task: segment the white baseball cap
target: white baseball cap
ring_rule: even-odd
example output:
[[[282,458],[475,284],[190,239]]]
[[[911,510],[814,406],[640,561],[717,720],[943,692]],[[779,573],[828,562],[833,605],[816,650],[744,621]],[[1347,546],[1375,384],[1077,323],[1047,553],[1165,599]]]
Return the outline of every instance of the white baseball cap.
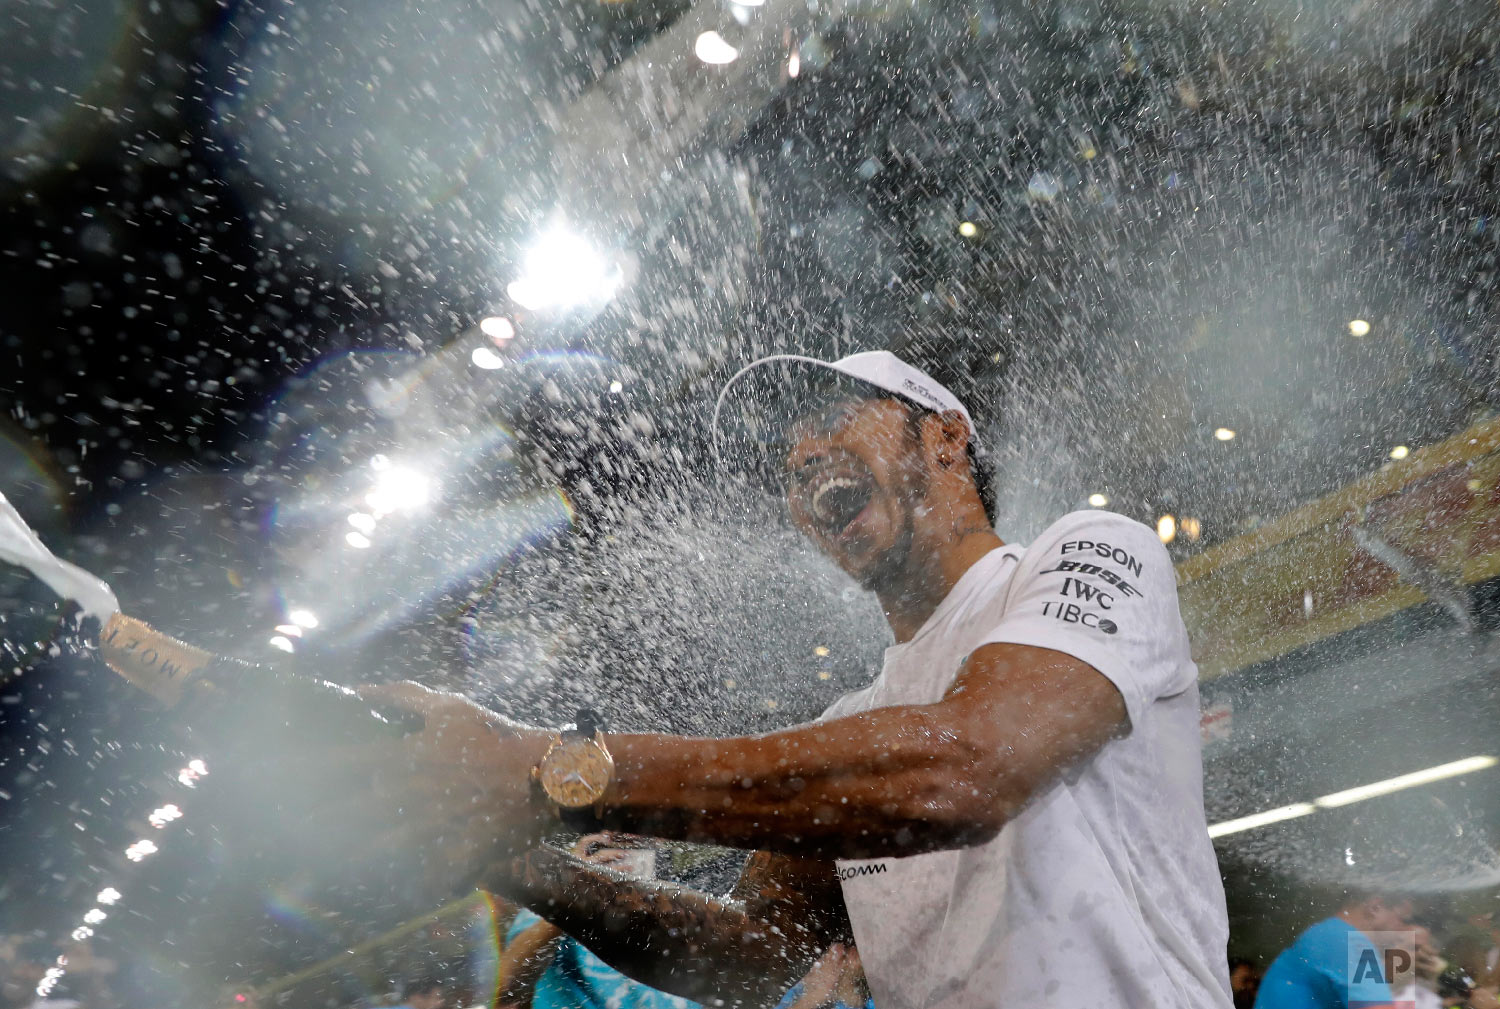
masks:
[[[791,423],[843,395],[890,395],[932,412],[956,411],[965,419],[974,451],[975,425],[967,408],[951,391],[926,373],[888,351],[878,350],[853,354],[831,362],[798,355],[772,355],[753,362],[730,378],[717,399],[712,424],[714,450],[717,463],[768,477],[771,466],[779,466]]]

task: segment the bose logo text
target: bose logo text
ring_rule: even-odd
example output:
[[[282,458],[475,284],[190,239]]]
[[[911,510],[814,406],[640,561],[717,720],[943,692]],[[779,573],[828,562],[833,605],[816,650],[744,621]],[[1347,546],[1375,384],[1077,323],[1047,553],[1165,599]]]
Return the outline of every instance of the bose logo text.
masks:
[[[1060,560],[1054,568],[1041,570],[1040,574],[1073,572],[1079,574],[1095,576],[1115,587],[1123,596],[1142,597],[1142,592],[1113,571],[1088,562],[1080,561]]]

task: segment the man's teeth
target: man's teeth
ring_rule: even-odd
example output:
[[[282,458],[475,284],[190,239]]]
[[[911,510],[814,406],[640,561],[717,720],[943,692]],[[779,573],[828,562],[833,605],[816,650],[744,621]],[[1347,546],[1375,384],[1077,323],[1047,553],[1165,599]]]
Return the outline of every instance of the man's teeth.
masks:
[[[812,500],[812,511],[823,521],[831,521],[835,516],[825,511],[822,507],[828,492],[842,488],[856,488],[860,485],[858,481],[844,477],[834,477],[822,483],[817,489]]]

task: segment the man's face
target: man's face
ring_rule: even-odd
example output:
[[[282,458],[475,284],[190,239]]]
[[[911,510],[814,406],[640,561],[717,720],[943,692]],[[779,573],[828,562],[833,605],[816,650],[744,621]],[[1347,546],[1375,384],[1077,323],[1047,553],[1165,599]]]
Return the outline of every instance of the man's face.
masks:
[[[1405,899],[1387,900],[1377,898],[1372,903],[1374,927],[1378,930],[1389,931],[1403,931],[1413,928],[1412,916],[1415,910],[1413,902]]]
[[[798,421],[792,428],[792,446],[786,460],[788,506],[794,524],[848,573],[868,589],[879,589],[899,576],[906,565],[913,540],[918,509],[926,495],[928,483],[921,443],[911,433],[909,408],[891,399],[844,400]]]

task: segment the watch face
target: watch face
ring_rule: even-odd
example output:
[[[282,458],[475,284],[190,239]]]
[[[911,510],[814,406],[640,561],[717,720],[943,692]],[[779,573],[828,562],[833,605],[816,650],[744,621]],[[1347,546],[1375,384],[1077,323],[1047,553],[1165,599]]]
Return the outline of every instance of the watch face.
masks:
[[[593,804],[602,798],[613,776],[613,759],[599,742],[592,738],[564,740],[550,751],[539,770],[539,781],[547,796],[559,805],[568,808],[580,808]]]

